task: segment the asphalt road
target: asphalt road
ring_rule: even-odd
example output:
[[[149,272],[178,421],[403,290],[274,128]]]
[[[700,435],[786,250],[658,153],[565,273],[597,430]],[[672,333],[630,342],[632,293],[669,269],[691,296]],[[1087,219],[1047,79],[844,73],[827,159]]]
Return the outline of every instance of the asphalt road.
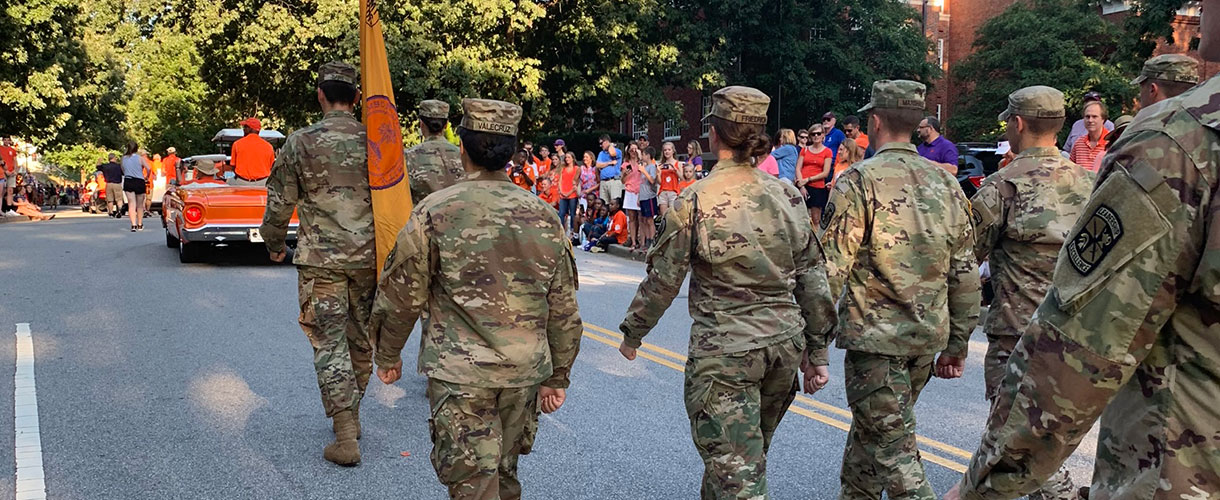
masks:
[[[50,222],[0,224],[0,331],[0,397],[0,464],[0,500],[15,498],[14,410],[15,332],[17,323],[29,323],[33,335],[43,468],[48,499],[345,498],[367,497],[446,498],[430,466],[424,379],[411,374],[390,387],[372,380],[363,412],[362,465],[343,469],[324,461],[321,450],[331,438],[329,422],[322,414],[309,344],[297,325],[296,273],[292,266],[269,264],[257,247],[222,249],[206,263],[183,265],[166,246],[158,223],[150,220],[144,233],[128,233],[127,222],[70,212]],[[543,416],[534,453],[522,459],[521,471],[527,499],[626,499],[697,498],[702,464],[692,445],[682,398],[682,370],[690,322],[684,293],[676,300],[634,363],[618,355],[616,330],[644,272],[642,263],[578,252],[581,314],[587,328],[567,404],[557,413]],[[841,382],[842,352],[832,353],[832,384],[813,398],[800,397],[779,428],[767,463],[770,493],[774,499],[836,499],[839,468],[849,418]],[[965,377],[951,381],[933,379],[917,406],[923,455],[929,479],[939,494],[954,485],[978,442],[988,409],[983,397],[982,366],[985,338],[976,330]],[[1095,437],[1089,437],[1069,464],[1079,484],[1090,476]],[[410,341],[404,359],[413,360],[419,344]]]

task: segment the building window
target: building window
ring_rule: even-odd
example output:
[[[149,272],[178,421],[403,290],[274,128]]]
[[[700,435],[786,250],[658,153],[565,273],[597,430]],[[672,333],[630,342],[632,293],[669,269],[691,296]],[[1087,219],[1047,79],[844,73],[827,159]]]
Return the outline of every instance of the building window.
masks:
[[[681,131],[679,127],[679,119],[669,119],[664,122],[664,129],[663,127],[664,136],[663,140],[668,141],[675,141],[680,139],[681,135]],[[678,109],[682,109],[682,106],[680,102],[675,101],[675,103],[678,107]]]
[[[706,117],[710,114],[712,107],[712,101],[711,96],[705,96],[702,97],[701,106],[701,116]],[[710,120],[706,118],[701,118],[701,137],[705,138],[709,136],[710,130]]]
[[[942,105],[937,103],[936,108],[936,117],[939,122],[942,118],[941,117]]]
[[[636,139],[648,136],[648,122],[645,116],[647,109],[646,107],[639,107],[632,111],[631,130],[631,138]]]
[[[937,52],[938,66],[944,69],[944,39],[937,39]]]

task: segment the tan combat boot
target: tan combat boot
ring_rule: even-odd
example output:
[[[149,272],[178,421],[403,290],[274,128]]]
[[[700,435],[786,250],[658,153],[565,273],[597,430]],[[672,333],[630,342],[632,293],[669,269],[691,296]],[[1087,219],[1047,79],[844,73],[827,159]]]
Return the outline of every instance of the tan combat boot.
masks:
[[[350,466],[358,464],[361,458],[358,442],[356,440],[358,429],[354,414],[351,410],[345,410],[336,414],[333,418],[333,427],[335,431],[335,441],[325,447],[324,456],[327,460],[339,465]]]
[[[357,406],[351,410],[354,418],[357,431],[356,439],[361,439],[362,435],[362,428],[360,423],[359,410]],[[338,420],[332,422],[332,430],[337,436],[338,432]]]

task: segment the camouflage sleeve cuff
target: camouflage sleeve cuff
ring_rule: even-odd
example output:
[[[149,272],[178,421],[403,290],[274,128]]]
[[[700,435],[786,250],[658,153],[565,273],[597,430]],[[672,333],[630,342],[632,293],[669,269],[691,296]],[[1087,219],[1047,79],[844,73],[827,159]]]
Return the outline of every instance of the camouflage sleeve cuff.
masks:
[[[623,342],[625,345],[634,349],[638,349],[642,344],[643,335],[635,335],[628,326],[628,321],[624,321],[619,327],[620,331],[624,334],[624,338]]]
[[[811,365],[816,366],[825,366],[829,364],[828,355],[828,348],[822,348],[820,349],[814,349],[809,351],[809,360]]]
[[[558,389],[567,389],[570,385],[570,381],[566,373],[561,375],[557,373],[542,383],[541,385],[549,388]]]
[[[384,350],[378,349],[375,356],[376,366],[382,368],[389,368],[401,362],[401,353],[389,353]]]
[[[956,343],[951,341],[947,347],[943,350],[941,354],[951,356],[957,358],[966,358],[969,352],[968,342]]]

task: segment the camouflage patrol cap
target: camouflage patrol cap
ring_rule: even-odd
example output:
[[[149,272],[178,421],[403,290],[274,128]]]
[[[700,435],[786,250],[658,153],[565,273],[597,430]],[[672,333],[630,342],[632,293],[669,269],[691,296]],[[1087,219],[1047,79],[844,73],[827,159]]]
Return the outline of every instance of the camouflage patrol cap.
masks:
[[[419,116],[422,118],[447,119],[448,117],[450,107],[448,103],[437,100],[425,100],[420,103],[419,112]]]
[[[749,124],[765,125],[768,119],[767,115],[770,99],[767,95],[755,88],[740,86],[731,86],[720,89],[713,94],[711,111],[704,118],[715,116],[731,122]]]
[[[998,115],[998,120],[1003,122],[1013,115],[1021,116],[1027,118],[1061,118],[1066,117],[1064,93],[1052,87],[1038,85],[1022,88],[1008,95],[1008,108]]]
[[[342,82],[357,86],[358,73],[355,67],[344,62],[338,61],[332,61],[323,64],[318,71],[318,86],[327,81],[335,81]]]
[[[890,109],[910,109],[921,110],[925,109],[925,102],[926,86],[918,82],[907,80],[880,80],[873,83],[870,103],[859,109],[857,113],[863,113],[875,108]]]
[[[460,126],[471,131],[511,136],[516,136],[519,122],[522,116],[522,108],[514,104],[496,100],[464,98],[462,104],[464,115]]]
[[[1179,54],[1164,54],[1147,60],[1144,64],[1140,75],[1131,81],[1131,85],[1138,85],[1149,79],[1155,79],[1173,82],[1178,82],[1195,84],[1199,82],[1198,69],[1198,61],[1191,57]]]

